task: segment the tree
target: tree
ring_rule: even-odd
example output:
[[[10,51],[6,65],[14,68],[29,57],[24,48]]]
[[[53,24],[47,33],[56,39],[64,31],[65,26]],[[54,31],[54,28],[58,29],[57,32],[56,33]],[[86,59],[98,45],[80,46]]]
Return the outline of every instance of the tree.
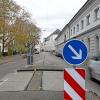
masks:
[[[12,21],[14,21],[15,16],[16,18],[15,14],[19,11],[19,6],[15,5],[17,4],[10,0],[1,0],[0,3],[0,12],[1,10],[0,17],[0,33],[2,41],[3,49],[2,50],[2,54],[4,54],[4,50],[8,45],[9,47],[9,45],[13,40],[12,33],[10,31],[10,27],[12,23]]]
[[[11,0],[0,0],[0,12],[1,10],[0,15],[0,36],[2,40],[3,47],[2,51],[2,55],[4,53],[4,49],[7,48],[9,48],[13,46],[13,43],[16,43],[18,45],[25,46],[29,41],[33,41],[34,43],[35,45],[35,43],[39,38],[38,39],[40,30],[33,22],[32,24],[31,18],[31,14],[27,12],[13,1]],[[31,33],[31,37],[30,35]],[[36,38],[33,38],[34,37]]]

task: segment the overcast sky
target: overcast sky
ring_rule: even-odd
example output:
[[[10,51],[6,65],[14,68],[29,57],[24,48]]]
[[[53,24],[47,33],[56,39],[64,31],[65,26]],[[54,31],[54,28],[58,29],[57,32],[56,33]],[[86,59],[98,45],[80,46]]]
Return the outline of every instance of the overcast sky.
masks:
[[[18,4],[22,6],[23,8],[24,6],[24,9],[28,10],[32,15],[32,17],[35,21],[38,26],[39,27],[43,30],[42,37],[42,38],[47,36],[52,33],[52,32],[58,28],[61,30],[71,19],[75,14],[83,5],[87,0],[15,0],[17,3]]]

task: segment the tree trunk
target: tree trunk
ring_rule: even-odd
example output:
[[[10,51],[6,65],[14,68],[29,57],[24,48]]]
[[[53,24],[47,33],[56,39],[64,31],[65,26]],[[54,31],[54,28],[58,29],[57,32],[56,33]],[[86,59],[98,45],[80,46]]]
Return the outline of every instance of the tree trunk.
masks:
[[[6,33],[3,33],[2,42],[2,55],[4,55],[4,34]]]

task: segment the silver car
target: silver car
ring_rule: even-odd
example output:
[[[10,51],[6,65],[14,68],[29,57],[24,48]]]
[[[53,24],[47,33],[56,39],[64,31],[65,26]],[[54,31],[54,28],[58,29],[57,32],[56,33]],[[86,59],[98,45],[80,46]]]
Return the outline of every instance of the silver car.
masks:
[[[90,77],[95,79],[99,81],[100,81],[100,58],[96,58],[96,60],[90,60],[89,62],[89,66],[88,66],[90,74]]]

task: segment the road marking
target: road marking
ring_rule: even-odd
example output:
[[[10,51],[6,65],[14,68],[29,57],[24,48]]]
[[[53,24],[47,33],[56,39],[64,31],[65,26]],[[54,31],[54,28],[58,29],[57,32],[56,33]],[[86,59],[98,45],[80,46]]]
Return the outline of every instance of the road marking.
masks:
[[[0,85],[1,85],[5,82],[1,82]]]
[[[4,82],[8,81],[8,77],[7,79],[3,80],[3,82]]]
[[[3,80],[4,81],[0,83],[0,85],[4,84],[7,80],[8,82],[8,78],[7,78]]]

